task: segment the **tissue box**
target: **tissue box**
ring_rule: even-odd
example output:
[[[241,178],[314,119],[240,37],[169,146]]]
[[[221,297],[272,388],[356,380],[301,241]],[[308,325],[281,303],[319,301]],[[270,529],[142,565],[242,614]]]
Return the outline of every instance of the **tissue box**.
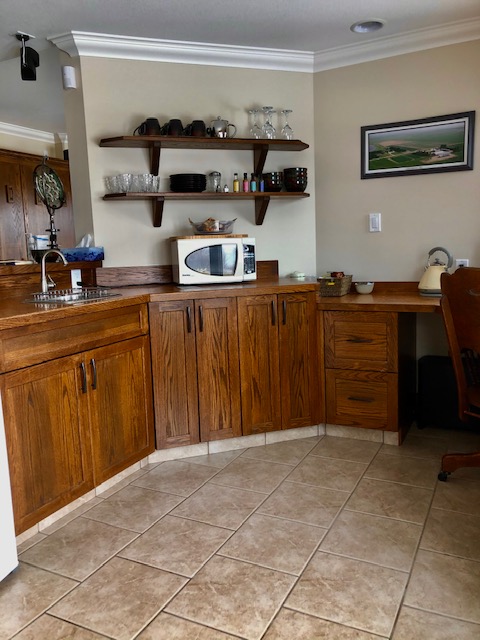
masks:
[[[61,248],[61,251],[65,257],[68,262],[91,261],[98,261],[104,259],[104,247],[76,247],[74,248]]]

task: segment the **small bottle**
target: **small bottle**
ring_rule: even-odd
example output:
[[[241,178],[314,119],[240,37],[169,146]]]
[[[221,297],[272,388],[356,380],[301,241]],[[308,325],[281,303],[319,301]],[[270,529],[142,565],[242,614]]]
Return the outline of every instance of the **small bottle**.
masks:
[[[257,190],[257,183],[255,175],[252,172],[251,177],[250,184],[250,188],[251,192],[256,192]]]
[[[238,177],[238,173],[234,173],[233,186],[233,192],[239,192],[240,190],[240,183]]]
[[[260,192],[264,192],[265,190],[265,184],[263,176],[260,176],[259,185],[259,190]]]
[[[249,183],[247,173],[244,173],[243,180],[243,192],[249,192]]]
[[[227,193],[229,192],[229,188],[227,184],[225,184],[223,188],[223,192]]]

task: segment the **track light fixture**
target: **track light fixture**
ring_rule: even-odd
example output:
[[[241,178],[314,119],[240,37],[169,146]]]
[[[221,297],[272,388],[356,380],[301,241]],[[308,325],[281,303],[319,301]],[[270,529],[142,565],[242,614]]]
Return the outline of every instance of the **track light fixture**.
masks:
[[[21,65],[21,76],[22,80],[32,81],[36,81],[36,69],[39,65],[39,54],[33,48],[25,46],[25,44],[30,38],[34,38],[35,36],[20,32],[16,32],[16,37],[22,44],[20,61]]]

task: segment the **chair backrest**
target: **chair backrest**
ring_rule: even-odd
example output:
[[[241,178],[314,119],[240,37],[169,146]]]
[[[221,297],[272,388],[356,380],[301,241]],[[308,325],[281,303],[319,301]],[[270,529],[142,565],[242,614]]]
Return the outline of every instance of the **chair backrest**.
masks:
[[[452,359],[457,386],[460,419],[466,421],[469,416],[479,416],[480,410],[480,268],[461,267],[452,274],[444,272],[441,277],[441,308],[448,341],[450,355]]]

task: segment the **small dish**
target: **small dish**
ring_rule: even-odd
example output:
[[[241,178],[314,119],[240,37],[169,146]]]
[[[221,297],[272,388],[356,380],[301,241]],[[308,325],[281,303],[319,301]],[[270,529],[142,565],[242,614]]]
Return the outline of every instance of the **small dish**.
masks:
[[[374,287],[374,282],[368,281],[360,281],[354,283],[357,293],[362,294],[369,294],[373,291]]]

